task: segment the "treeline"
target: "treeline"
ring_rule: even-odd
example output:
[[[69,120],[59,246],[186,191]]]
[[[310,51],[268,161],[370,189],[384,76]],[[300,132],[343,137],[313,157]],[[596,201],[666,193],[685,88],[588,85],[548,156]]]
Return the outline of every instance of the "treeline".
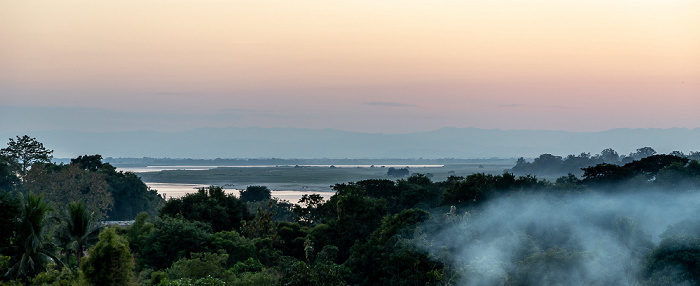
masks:
[[[117,158],[107,157],[103,161],[119,167],[144,166],[284,166],[307,165],[374,165],[378,166],[385,165],[434,165],[457,164],[471,164],[497,161],[512,162],[512,159],[459,159],[455,158],[427,159],[420,158],[412,159],[344,159],[340,158],[334,159],[327,158],[315,159],[293,159],[271,158],[228,159],[226,158],[207,159],[175,158],[153,158],[149,157],[137,158]]]
[[[609,148],[604,150],[599,154],[582,153],[578,155],[571,154],[565,157],[548,154],[542,154],[531,162],[529,162],[522,157],[518,158],[514,167],[510,169],[510,172],[520,175],[557,176],[565,175],[570,173],[579,176],[583,174],[582,169],[604,163],[607,164],[622,165],[657,154],[657,153],[652,147],[643,147],[627,155],[621,155],[613,149]],[[700,151],[692,151],[687,155],[680,151],[674,151],[668,154],[693,160],[700,160]]]
[[[158,194],[156,190],[149,189],[138,176],[131,172],[116,171],[115,167],[107,163],[103,163],[101,155],[86,155],[71,159],[69,164],[56,164],[51,162],[53,151],[45,148],[43,144],[26,135],[9,141],[7,147],[0,150],[0,191],[24,194],[28,193],[41,194],[51,203],[51,207],[58,209],[63,207],[70,202],[83,201],[90,209],[99,213],[100,217],[112,220],[133,220],[138,213],[145,211],[152,215],[157,215],[157,208],[165,202]]]
[[[58,208],[65,214],[63,219],[50,221],[51,211],[42,211],[47,201],[30,193],[19,196],[3,193],[3,233],[0,270],[7,284],[88,285],[432,285],[546,285],[561,284],[562,277],[541,274],[576,268],[579,262],[599,260],[577,243],[570,243],[573,231],[571,224],[551,228],[525,222],[525,229],[496,235],[488,240],[507,244],[507,237],[519,237],[516,252],[500,255],[517,262],[502,268],[502,261],[491,261],[477,255],[465,257],[464,247],[445,241],[451,239],[463,244],[479,245],[482,234],[500,226],[485,215],[488,204],[506,197],[521,201],[544,194],[554,202],[585,194],[635,194],[660,188],[669,193],[685,193],[700,187],[700,162],[673,155],[652,155],[620,165],[604,163],[587,168],[581,177],[571,174],[549,181],[531,175],[517,176],[508,172],[498,175],[480,173],[449,177],[446,181],[435,182],[421,173],[397,180],[373,179],[332,185],[334,194],[327,199],[318,194],[304,195],[297,204],[273,198],[269,189],[263,186],[251,186],[236,196],[226,193],[219,187],[213,186],[164,202],[156,214],[140,213],[131,226],[100,229],[98,239],[92,226],[88,234],[72,236],[85,239],[62,239],[80,210],[79,202]],[[700,240],[696,221],[670,227],[659,244],[654,244],[633,218],[604,215],[597,217],[609,231],[609,235],[597,235],[596,239],[621,241],[630,252],[630,261],[617,261],[639,271],[623,272],[624,281],[637,281],[644,285],[700,283]],[[98,172],[104,164],[95,157],[81,157],[74,164],[87,172]],[[600,272],[594,285],[620,285],[623,281],[608,277],[618,274]],[[24,242],[35,237],[31,230],[40,230],[39,248],[27,249]],[[452,238],[441,236],[447,229],[458,229],[470,235]],[[26,271],[23,258],[45,253]],[[527,214],[515,213],[507,219],[514,220]],[[81,249],[90,249],[86,259],[81,257]],[[484,279],[485,275],[496,275],[496,280]],[[507,208],[497,211],[507,214],[514,209]],[[477,225],[481,219],[491,223]]]

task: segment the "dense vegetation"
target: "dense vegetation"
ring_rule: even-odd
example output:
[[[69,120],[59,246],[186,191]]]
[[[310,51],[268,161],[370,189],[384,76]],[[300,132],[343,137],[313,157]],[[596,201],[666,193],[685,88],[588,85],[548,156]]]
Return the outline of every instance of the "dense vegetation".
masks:
[[[696,217],[668,226],[657,244],[635,214],[636,197],[645,197],[647,203],[663,201],[654,195],[658,189],[664,194],[681,198],[694,194],[700,185],[700,162],[679,154],[641,156],[632,160],[599,163],[583,167],[581,176],[569,174],[550,181],[527,175],[474,173],[437,182],[420,173],[396,180],[373,179],[333,184],[334,195],[326,199],[317,194],[304,195],[296,205],[274,198],[265,186],[251,186],[238,197],[225,193],[216,185],[164,202],[134,174],[117,172],[98,155],[77,157],[68,164],[54,165],[45,157],[34,159],[15,158],[4,149],[0,161],[0,255],[0,269],[7,284],[88,285],[453,285],[565,285],[573,279],[584,279],[577,283],[604,285],[700,284],[700,222]],[[96,222],[105,218],[135,219],[131,226],[103,228]],[[604,204],[581,202],[582,197],[604,197]],[[24,171],[23,160],[35,160]],[[590,250],[589,243],[604,251]],[[661,212],[650,212],[649,216],[662,216]],[[585,232],[587,240],[576,239]],[[569,212],[558,212],[563,205]]]
[[[621,155],[616,151],[610,148],[602,150],[600,154],[581,153],[577,155],[572,154],[565,157],[548,154],[542,154],[531,162],[521,157],[517,160],[516,164],[510,171],[515,174],[522,175],[555,176],[565,175],[570,173],[579,176],[583,175],[582,168],[591,167],[600,164],[622,165],[651,156],[658,154],[652,147],[643,147],[627,155]],[[691,152],[687,155],[679,151],[672,151],[669,155],[695,160],[700,160],[700,151]]]

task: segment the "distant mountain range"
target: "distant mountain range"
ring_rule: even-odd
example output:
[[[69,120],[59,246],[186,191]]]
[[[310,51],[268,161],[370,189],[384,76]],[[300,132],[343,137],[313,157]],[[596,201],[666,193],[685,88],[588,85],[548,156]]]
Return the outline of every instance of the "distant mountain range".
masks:
[[[690,129],[677,128],[665,129],[616,129],[599,132],[575,132],[536,130],[510,130],[463,128],[445,128],[433,131],[401,134],[364,133],[325,129],[321,130],[289,128],[230,128],[205,128],[179,132],[136,131],[130,132],[109,132],[101,133],[74,131],[33,132],[28,134],[43,143],[47,148],[55,150],[54,157],[59,158],[69,158],[87,154],[100,154],[104,157],[209,158],[426,158],[494,158],[535,157],[544,153],[558,155],[579,154],[586,151],[596,155],[606,148],[612,148],[622,155],[633,152],[638,148],[648,146],[660,153],[666,153],[676,150],[684,152],[700,151],[700,128]],[[1,139],[25,134],[12,134],[0,133]]]

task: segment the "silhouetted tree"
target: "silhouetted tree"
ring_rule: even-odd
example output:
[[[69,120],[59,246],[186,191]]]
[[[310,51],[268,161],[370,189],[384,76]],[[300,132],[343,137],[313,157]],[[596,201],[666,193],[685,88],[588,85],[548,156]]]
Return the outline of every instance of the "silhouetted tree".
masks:
[[[240,200],[244,202],[249,202],[262,201],[271,199],[271,191],[265,186],[249,186],[245,190],[240,191]]]
[[[48,163],[51,162],[53,150],[46,149],[41,142],[36,141],[36,139],[28,136],[28,135],[21,136],[23,137],[16,136],[16,140],[10,138],[6,148],[0,149],[0,155],[4,155],[14,161],[19,167],[19,172],[21,179],[25,176],[29,167],[35,163],[40,162]]]

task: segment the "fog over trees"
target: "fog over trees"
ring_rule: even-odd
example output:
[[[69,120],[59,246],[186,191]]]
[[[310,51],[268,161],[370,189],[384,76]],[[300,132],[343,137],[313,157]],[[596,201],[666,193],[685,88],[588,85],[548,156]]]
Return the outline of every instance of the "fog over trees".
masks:
[[[426,174],[404,174],[402,169],[387,170],[386,178],[335,183],[327,194],[304,194],[297,203],[274,198],[274,192],[262,185],[251,185],[238,196],[228,194],[219,186],[204,187],[181,197],[166,200],[147,187],[135,173],[117,171],[99,155],[83,155],[61,164],[38,160],[23,170],[20,158],[2,152],[0,159],[0,269],[2,282],[11,285],[283,285],[698,285],[700,281],[700,166],[698,152],[659,154],[651,147],[644,147],[624,156],[609,148],[596,155],[585,153],[563,157],[546,153],[529,162],[522,157],[511,169],[499,174],[483,173],[456,174],[442,181],[434,181]],[[129,220],[128,225],[107,227],[97,221]],[[36,139],[29,137],[25,146],[38,146]],[[48,148],[29,149],[23,151],[51,152]]]

